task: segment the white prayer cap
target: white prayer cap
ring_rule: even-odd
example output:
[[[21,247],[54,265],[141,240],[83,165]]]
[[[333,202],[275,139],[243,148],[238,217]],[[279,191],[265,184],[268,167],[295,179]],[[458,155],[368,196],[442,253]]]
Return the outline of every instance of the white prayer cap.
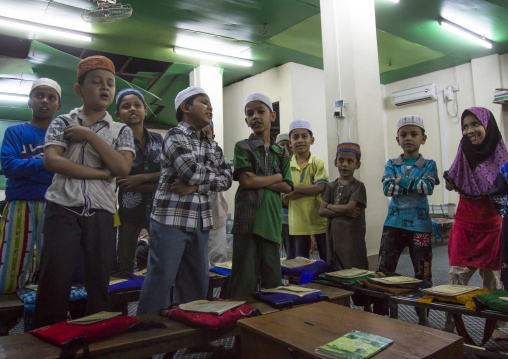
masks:
[[[195,95],[202,94],[208,96],[208,95],[204,89],[200,87],[195,86],[191,86],[179,92],[175,98],[175,110],[178,111],[179,106],[187,99]]]
[[[408,115],[399,119],[397,125],[397,131],[402,127],[412,125],[425,129],[423,120],[421,117],[414,115]]]
[[[30,94],[36,87],[43,86],[47,86],[52,88],[55,89],[59,96],[61,101],[61,88],[59,84],[55,81],[51,79],[47,78],[40,78],[36,80],[35,80],[31,87]]]
[[[290,134],[294,129],[306,129],[311,132],[312,132],[312,130],[310,122],[304,119],[299,119],[292,121],[289,126],[289,130]]]
[[[272,111],[273,113],[273,108],[272,103],[268,96],[265,95],[261,93],[250,93],[246,98],[244,104],[244,112],[247,105],[247,104],[254,101],[258,101],[262,102],[268,106],[271,112]]]

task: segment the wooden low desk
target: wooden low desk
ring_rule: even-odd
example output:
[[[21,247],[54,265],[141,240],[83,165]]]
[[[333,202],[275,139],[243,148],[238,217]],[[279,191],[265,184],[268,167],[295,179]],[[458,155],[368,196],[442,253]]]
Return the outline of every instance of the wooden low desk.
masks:
[[[366,312],[326,302],[320,302],[313,304],[276,313],[270,315],[244,319],[238,322],[241,332],[241,347],[242,359],[284,359],[323,358],[313,352],[316,348],[334,340],[353,330],[357,330],[386,337],[394,340],[394,343],[375,356],[376,359],[391,359],[400,358],[415,359],[420,358],[433,359],[437,358],[448,359],[463,359],[463,340],[460,336],[434,329],[396,320]]]
[[[224,338],[239,335],[241,330],[237,327],[229,328],[225,330],[209,330],[192,327],[159,315],[153,314],[138,317],[141,321],[158,322],[163,323],[166,328],[128,333],[94,342],[89,345],[90,354],[91,358],[115,359],[119,358],[126,359],[144,358],[162,353],[172,352],[181,349],[191,347]],[[23,359],[33,357],[39,359],[59,359],[61,348],[43,341],[30,334],[20,334],[0,338],[0,359]],[[324,286],[312,283],[304,286],[319,289],[330,298],[331,302],[349,304],[349,297],[353,293],[342,289]],[[250,296],[244,299],[249,304],[259,309],[262,314],[271,314],[279,311],[264,303],[259,302]],[[82,358],[82,349],[77,353],[76,358]]]

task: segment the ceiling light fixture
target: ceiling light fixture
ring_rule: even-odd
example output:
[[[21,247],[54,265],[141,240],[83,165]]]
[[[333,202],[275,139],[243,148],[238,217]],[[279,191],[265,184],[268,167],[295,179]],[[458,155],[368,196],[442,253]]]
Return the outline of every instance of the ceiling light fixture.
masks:
[[[456,34],[479,44],[487,48],[491,49],[493,46],[493,41],[490,40],[481,35],[475,33],[461,26],[451,22],[439,16],[438,22],[442,27]]]
[[[29,96],[20,94],[10,93],[4,93],[0,92],[0,101],[20,102],[25,102],[25,103],[29,100]]]
[[[13,19],[5,17],[0,16],[0,26],[7,26],[13,28],[31,31],[38,33],[67,38],[77,40],[91,42],[93,38],[93,35],[88,33],[67,29],[52,26],[41,24],[39,24],[23,20]]]
[[[178,47],[174,47],[173,50],[175,53],[180,55],[199,58],[212,60],[223,63],[228,63],[232,64],[246,67],[250,67],[253,65],[253,61],[229,56],[222,55],[206,52],[184,48]]]
[[[399,3],[399,0],[391,0],[392,3]]]

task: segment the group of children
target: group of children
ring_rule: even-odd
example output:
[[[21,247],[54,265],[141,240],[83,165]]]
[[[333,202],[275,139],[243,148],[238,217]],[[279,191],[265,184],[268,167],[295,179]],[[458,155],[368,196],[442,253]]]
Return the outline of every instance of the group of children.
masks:
[[[132,87],[117,93],[115,115],[121,122],[114,122],[106,110],[115,99],[115,70],[112,61],[99,55],[82,59],[78,66],[75,92],[83,100],[83,106],[52,119],[61,106],[61,87],[51,79],[38,79],[32,86],[29,102],[33,115],[32,121],[7,128],[1,152],[2,168],[8,179],[6,194],[7,203],[0,226],[0,288],[3,293],[12,292],[24,285],[35,246],[39,271],[35,313],[36,328],[66,320],[69,295],[79,255],[83,258],[84,282],[88,295],[87,314],[108,309],[108,282],[115,259],[116,236],[114,218],[118,190],[120,225],[118,235],[116,270],[121,273],[133,271],[137,239],[142,228],[149,228],[150,238],[147,273],[141,292],[137,314],[158,312],[175,303],[183,303],[207,297],[209,264],[225,260],[225,225],[227,206],[221,192],[230,188],[233,179],[240,183],[235,198],[233,234],[233,262],[228,294],[232,297],[245,296],[259,288],[277,287],[281,282],[280,250],[281,238],[289,259],[299,256],[309,257],[311,235],[316,242],[320,257],[333,269],[368,268],[365,234],[366,187],[353,175],[361,165],[361,149],[357,143],[342,143],[337,146],[334,163],[340,176],[330,184],[324,161],[310,152],[314,139],[310,122],[302,119],[291,122],[288,135],[282,134],[275,141],[270,136],[270,128],[276,117],[271,100],[260,92],[248,95],[244,104],[245,122],[253,134],[235,145],[232,171],[214,138],[212,104],[204,89],[193,86],[182,91],[174,98],[178,124],[163,137],[147,130],[143,121],[148,111],[143,94]],[[451,282],[465,284],[477,267],[491,289],[499,287],[501,218],[495,212],[487,197],[501,166],[508,161],[508,153],[491,112],[481,108],[470,108],[462,116],[463,138],[454,164],[445,174],[447,188],[456,190],[462,195],[450,239]],[[395,273],[400,254],[407,245],[417,278],[432,283],[431,222],[427,197],[439,183],[436,162],[423,158],[419,149],[426,141],[424,122],[419,116],[405,116],[398,121],[396,140],[404,153],[387,162],[382,178],[383,193],[392,198],[381,238],[378,269],[388,275]]]

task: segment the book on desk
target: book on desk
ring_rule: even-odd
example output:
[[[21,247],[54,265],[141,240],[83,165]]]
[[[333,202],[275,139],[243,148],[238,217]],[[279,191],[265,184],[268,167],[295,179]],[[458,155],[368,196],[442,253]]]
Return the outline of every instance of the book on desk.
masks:
[[[355,330],[354,330],[331,342],[317,348],[315,352],[320,355],[329,358],[358,359],[365,359],[371,357],[393,343],[393,340],[379,336]]]

